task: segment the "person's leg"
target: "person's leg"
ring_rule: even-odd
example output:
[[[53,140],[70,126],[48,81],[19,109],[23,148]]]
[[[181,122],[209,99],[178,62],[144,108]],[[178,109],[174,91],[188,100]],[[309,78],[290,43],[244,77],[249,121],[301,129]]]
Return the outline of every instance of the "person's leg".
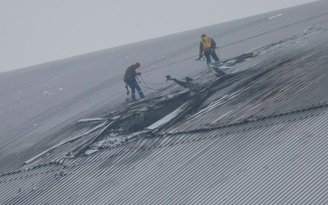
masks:
[[[144,97],[144,96],[143,92],[140,87],[138,83],[137,82],[136,80],[135,82],[135,89],[137,90],[140,97],[142,100]]]
[[[214,49],[213,52],[211,54],[212,57],[215,61],[216,62],[220,61]]]
[[[211,63],[211,59],[210,54],[209,52],[204,52],[204,55],[206,59],[207,64]]]
[[[212,72],[211,65],[210,67],[211,60],[210,53],[208,52],[204,52],[204,57],[205,55],[207,65],[209,72]]]
[[[206,61],[208,69],[209,72],[212,73],[211,62],[211,60],[210,53],[206,52],[204,52],[204,56],[206,57]]]
[[[136,100],[135,93],[135,87],[134,83],[130,83],[129,86],[131,90],[131,98],[133,101]]]

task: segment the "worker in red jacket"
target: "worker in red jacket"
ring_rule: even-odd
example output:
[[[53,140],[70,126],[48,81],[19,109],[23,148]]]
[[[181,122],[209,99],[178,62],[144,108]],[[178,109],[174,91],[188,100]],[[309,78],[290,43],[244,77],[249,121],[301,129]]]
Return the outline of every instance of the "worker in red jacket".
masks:
[[[128,85],[130,87],[131,91],[131,100],[134,101],[136,100],[135,91],[136,89],[141,99],[145,98],[144,97],[144,95],[136,79],[138,74],[139,75],[140,75],[139,71],[137,74],[136,69],[138,69],[140,67],[140,63],[138,62],[128,67],[126,71],[123,79],[127,86]]]

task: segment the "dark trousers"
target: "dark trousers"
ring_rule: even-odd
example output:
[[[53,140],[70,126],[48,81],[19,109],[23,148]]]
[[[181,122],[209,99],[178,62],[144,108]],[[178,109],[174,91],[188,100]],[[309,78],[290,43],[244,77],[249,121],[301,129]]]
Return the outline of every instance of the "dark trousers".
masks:
[[[211,63],[211,55],[212,57],[215,61],[216,62],[220,61],[214,49],[213,51],[212,51],[208,50],[210,51],[205,51],[204,53],[205,59],[206,57],[207,64]]]
[[[136,80],[135,78],[134,80],[133,80],[128,84],[131,90],[131,99],[134,100],[136,99],[135,94],[135,90],[137,90],[140,97],[142,100],[144,97],[144,95],[137,81]]]

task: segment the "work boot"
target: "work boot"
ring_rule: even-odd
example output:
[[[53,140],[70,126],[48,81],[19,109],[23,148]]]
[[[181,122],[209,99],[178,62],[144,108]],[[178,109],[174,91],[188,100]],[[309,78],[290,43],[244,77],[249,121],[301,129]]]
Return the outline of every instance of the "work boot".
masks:
[[[132,94],[131,96],[131,100],[132,102],[136,101],[136,99],[135,94]]]
[[[144,97],[144,95],[142,91],[138,91],[140,98],[143,99]]]

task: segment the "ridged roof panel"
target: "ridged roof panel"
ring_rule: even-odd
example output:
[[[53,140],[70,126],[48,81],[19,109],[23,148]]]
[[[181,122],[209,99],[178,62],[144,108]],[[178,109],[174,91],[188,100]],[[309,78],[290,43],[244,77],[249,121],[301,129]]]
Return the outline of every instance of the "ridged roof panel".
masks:
[[[143,147],[141,141],[134,146],[126,145],[115,150],[106,150],[92,157],[92,161],[86,157],[73,167],[74,161],[63,170],[63,176],[56,178],[56,173],[50,172],[41,174],[42,170],[37,168],[38,173],[26,173],[26,180],[15,179],[0,183],[0,187],[5,189],[4,193],[9,199],[5,204],[25,203],[32,204],[40,203],[45,204],[92,204],[97,203],[106,204],[110,203],[127,204],[150,204],[185,203],[189,204],[210,203],[222,204],[226,203],[243,204],[256,203],[263,204],[310,203],[323,204],[327,202],[327,183],[328,155],[327,148],[328,140],[326,136],[328,119],[325,107],[267,119],[194,134],[180,134],[159,139],[142,139],[149,146]],[[12,198],[15,192],[18,197]]]
[[[74,126],[67,130],[62,130],[61,134],[77,140],[70,141],[49,151],[52,155],[36,159],[35,163],[28,164],[20,169],[0,175],[0,204],[7,204],[328,204],[328,133],[327,64],[327,49],[328,13],[323,11],[328,4],[324,1],[310,4],[312,14],[302,15],[307,6],[294,8],[282,16],[286,23],[263,17],[237,28],[246,30],[245,37],[231,43],[226,42],[226,53],[237,54],[243,45],[250,44],[256,56],[225,70],[233,74],[221,81],[214,81],[214,77],[201,73],[196,83],[207,85],[216,82],[215,86],[211,87],[211,94],[198,107],[172,126],[148,137],[134,137],[120,136],[128,141],[112,147],[107,147],[89,156],[79,156],[63,158],[67,150],[80,149],[103,133],[108,125],[107,121],[83,122],[85,126]],[[159,90],[158,94],[167,94],[171,90],[180,90],[173,86],[168,89]],[[277,30],[261,32],[262,27],[257,24]],[[239,35],[236,29],[222,34]],[[255,26],[259,30],[253,31],[247,28]],[[294,34],[286,38],[284,32]],[[270,32],[271,39],[264,40]],[[177,54],[185,53],[182,48]],[[298,16],[300,20],[291,19]],[[28,138],[21,142],[29,142]],[[190,44],[188,49],[195,46]],[[229,40],[236,40],[236,36]],[[7,147],[3,151],[11,149]]]

